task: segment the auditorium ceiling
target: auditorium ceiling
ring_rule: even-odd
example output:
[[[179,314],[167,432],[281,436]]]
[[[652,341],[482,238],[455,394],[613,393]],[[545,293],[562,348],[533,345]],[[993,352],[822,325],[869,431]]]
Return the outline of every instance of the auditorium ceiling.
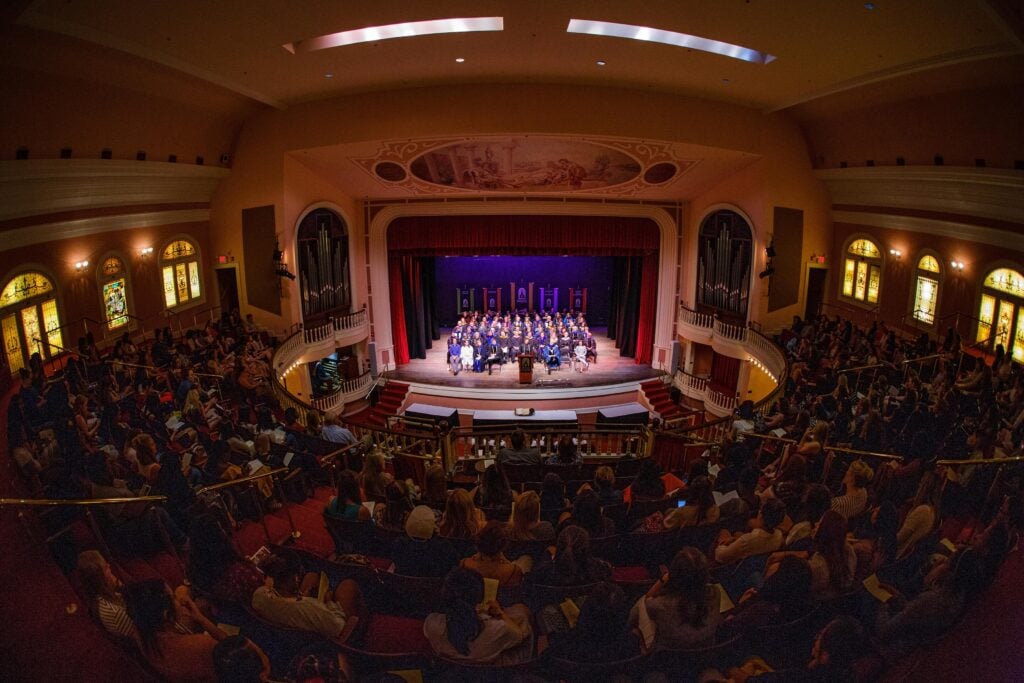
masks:
[[[950,66],[1021,54],[1023,36],[1020,0],[686,0],[632,2],[523,0],[508,2],[396,0],[376,3],[329,0],[175,0],[22,0],[13,2],[19,26],[60,33],[168,66],[273,107],[355,93],[432,85],[483,83],[567,83],[662,91],[775,111],[898,77]],[[390,39],[310,51],[294,48],[326,34],[402,22],[483,16],[503,17],[503,30]],[[567,32],[570,19],[597,20],[666,30],[741,46],[772,58],[766,63],[745,61],[686,47]],[[970,84],[970,69],[955,73],[964,86]],[[914,80],[901,86],[899,96],[913,94]],[[936,86],[924,79],[921,88],[950,87],[948,80]]]

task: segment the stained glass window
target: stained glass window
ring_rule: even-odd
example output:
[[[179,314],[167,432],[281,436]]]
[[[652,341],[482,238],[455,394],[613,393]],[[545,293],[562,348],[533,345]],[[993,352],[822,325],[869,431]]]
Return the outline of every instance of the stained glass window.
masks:
[[[989,339],[991,332],[991,326],[993,321],[995,310],[995,297],[983,294],[981,298],[981,302],[978,315],[979,321],[976,340],[980,342]]]
[[[1016,362],[1024,363],[1024,311],[1019,310],[1017,318],[1016,331],[1014,345],[1012,351],[1012,357]]]
[[[42,312],[44,325],[46,332],[46,337],[49,344],[49,351],[51,355],[58,354],[62,351],[63,343],[61,330],[58,328],[61,326],[55,298],[45,301],[42,305]]]
[[[857,263],[857,269],[856,274],[854,296],[855,298],[863,301],[865,297],[867,282],[867,272],[868,266],[866,262],[861,261]]]
[[[843,294],[846,296],[853,296],[854,284],[854,277],[856,266],[856,261],[853,259],[846,259],[845,264],[845,268],[843,284]]]
[[[12,314],[7,316],[2,319],[2,331],[4,347],[6,354],[7,362],[12,373],[15,373],[25,366],[21,348],[21,340],[18,328],[16,316]]]
[[[877,246],[869,240],[865,239],[859,239],[852,242],[848,248],[848,252],[857,255],[870,258],[880,258],[881,254]]]
[[[188,263],[189,271],[189,276],[190,294],[192,298],[199,298],[200,294],[200,282],[198,264],[195,260]]]
[[[43,354],[42,334],[40,329],[37,309],[36,306],[30,306],[21,310],[22,325],[24,332],[26,344],[29,354],[36,353]]]
[[[175,240],[162,251],[164,292],[166,307],[171,308],[202,297],[202,284],[200,267],[195,246],[186,240]],[[165,263],[171,260],[175,263]]]
[[[19,275],[11,279],[0,293],[0,308],[4,308],[36,296],[52,291],[54,287],[50,280],[44,274],[36,272],[27,272]]]
[[[1008,293],[1014,296],[1024,298],[1024,275],[1014,270],[1006,268],[1001,268],[993,271],[987,276],[984,282],[985,287]]]
[[[934,322],[938,288],[938,281],[921,276],[917,277],[917,285],[914,303],[913,317],[918,320],[932,325]]]
[[[871,303],[877,303],[878,299],[880,284],[880,267],[871,264],[869,271],[869,276],[867,296],[867,301]]]
[[[174,260],[185,257],[195,255],[196,251],[194,246],[189,242],[185,240],[176,240],[169,244],[164,250],[162,254],[163,260]]]
[[[924,255],[920,260],[918,264],[918,269],[936,273],[940,273],[940,268],[937,259],[930,255]]]
[[[1004,349],[1008,348],[1015,307],[1013,303],[1006,301],[999,301],[999,315],[996,323],[996,327],[993,342],[994,345],[1003,345]]]
[[[166,306],[169,308],[175,306],[177,302],[175,291],[175,287],[173,269],[170,265],[163,268],[163,280],[165,300]]]
[[[124,277],[104,284],[102,290],[104,309],[108,327],[112,330],[125,325],[129,322],[127,305],[126,282]]]
[[[110,257],[104,260],[101,271],[104,277],[109,277],[119,275],[125,270],[122,261],[116,257]]]

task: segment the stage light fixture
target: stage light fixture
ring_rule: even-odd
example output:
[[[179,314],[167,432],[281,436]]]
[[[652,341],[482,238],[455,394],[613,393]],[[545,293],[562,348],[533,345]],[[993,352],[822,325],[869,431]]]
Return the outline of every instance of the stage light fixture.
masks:
[[[774,248],[774,244],[770,243],[766,248],[765,252],[768,259],[776,257],[776,251]]]

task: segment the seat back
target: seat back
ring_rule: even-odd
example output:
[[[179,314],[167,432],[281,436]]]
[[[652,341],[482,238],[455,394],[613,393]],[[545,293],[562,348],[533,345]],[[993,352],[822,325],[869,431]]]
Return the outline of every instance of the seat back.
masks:
[[[324,520],[328,531],[334,541],[336,553],[341,554],[351,553],[372,554],[377,551],[377,541],[374,531],[374,526],[371,522],[363,521],[344,520],[325,513]]]
[[[527,464],[515,464],[507,463],[502,465],[502,469],[507,477],[510,484],[514,485],[526,482],[540,481],[542,478],[539,465]]]
[[[439,611],[441,606],[441,596],[444,577],[418,577],[408,576],[387,572],[380,572],[379,577],[381,581],[384,595],[390,600],[395,613],[414,617],[423,618],[428,614]]]
[[[589,662],[581,662],[553,657],[545,658],[544,663],[544,670],[558,680],[565,681],[569,683],[603,683],[614,679],[622,674],[632,674],[641,670],[648,654],[641,654],[630,658],[603,663]]]
[[[737,656],[737,647],[742,637],[738,635],[726,640],[706,647],[680,650],[659,650],[652,655],[649,661],[653,670],[672,671],[676,680],[695,680],[700,673],[710,668],[722,670],[727,666],[734,664]]]

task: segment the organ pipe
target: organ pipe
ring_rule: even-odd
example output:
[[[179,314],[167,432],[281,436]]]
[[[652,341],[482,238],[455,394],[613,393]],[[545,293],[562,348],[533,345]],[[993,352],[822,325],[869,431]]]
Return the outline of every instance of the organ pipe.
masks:
[[[332,229],[331,220],[323,216],[318,216],[317,224],[309,229],[300,228],[300,255],[301,293],[304,316],[317,316],[337,311],[346,312],[351,300],[348,278],[347,238],[342,230]]]
[[[698,251],[699,256],[697,269],[699,302],[714,308],[732,313],[746,314],[749,294],[750,254],[750,240],[742,237],[737,237],[728,220],[722,220],[714,231],[702,230],[702,249]]]

